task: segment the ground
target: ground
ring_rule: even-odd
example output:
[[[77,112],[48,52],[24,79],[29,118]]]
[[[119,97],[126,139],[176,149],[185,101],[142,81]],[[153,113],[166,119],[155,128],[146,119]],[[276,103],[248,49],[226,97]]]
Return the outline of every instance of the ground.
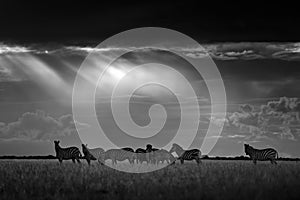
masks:
[[[78,164],[74,164],[70,162],[65,162],[60,166],[57,161],[18,161],[14,160],[6,161],[0,161],[0,200],[11,199],[97,199],[152,199],[231,199],[298,199],[300,196],[300,163],[279,161],[278,165],[272,165],[268,162],[261,162],[256,166],[250,161],[210,161],[206,160],[199,166],[194,163],[176,164],[151,173],[139,174],[120,172],[105,166],[101,166],[96,163],[89,167],[86,163]]]

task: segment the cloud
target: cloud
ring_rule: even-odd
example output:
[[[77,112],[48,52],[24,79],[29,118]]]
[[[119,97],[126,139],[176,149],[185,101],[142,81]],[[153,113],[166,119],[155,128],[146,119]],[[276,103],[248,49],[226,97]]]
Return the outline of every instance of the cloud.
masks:
[[[42,110],[39,110],[35,112],[27,112],[21,115],[17,121],[11,122],[6,124],[0,121],[0,138],[5,139],[15,139],[42,140],[48,140],[54,138],[66,136],[71,135],[75,130],[75,124],[73,120],[72,115],[65,115],[61,116],[57,119],[48,115]]]
[[[228,122],[229,122],[227,118],[222,118],[215,116],[211,116],[210,118],[210,122],[215,125],[219,127],[223,126],[221,125],[228,126]]]
[[[300,43],[287,42],[283,43],[267,42],[239,42],[235,43],[220,43],[202,44],[202,47],[171,47],[155,46],[139,48],[140,50],[154,48],[164,50],[173,50],[171,51],[182,53],[187,56],[195,59],[210,56],[215,59],[220,60],[236,60],[240,59],[245,60],[268,59],[293,60],[300,60]],[[102,48],[97,48],[98,44],[78,45],[72,45],[66,46],[59,44],[53,45],[53,44],[46,46],[39,44],[33,44],[25,46],[0,43],[0,54],[30,53],[37,54],[41,54],[70,55],[78,55],[85,56],[92,52],[99,52],[106,53],[120,51],[124,52],[127,51],[137,50],[137,48],[133,46],[123,47],[110,46]]]
[[[226,137],[231,138],[244,138],[247,136],[243,135],[235,134],[233,135],[229,135]]]
[[[286,139],[296,141],[299,137],[298,131],[300,126],[299,112],[300,112],[299,108],[300,102],[299,98],[292,98],[282,97],[277,100],[270,101],[263,105],[258,110],[254,110],[252,106],[247,104],[240,106],[240,112],[236,112],[232,113],[229,117],[229,123],[233,126],[239,128],[240,133],[249,134],[247,138],[258,139],[264,139],[268,138],[275,139]]]
[[[253,106],[252,106],[248,104],[244,104],[246,105],[241,105],[240,108],[242,111],[248,113],[253,111]]]
[[[34,50],[31,49],[27,47],[18,45],[11,45],[0,43],[0,55],[3,54],[13,54],[22,53],[26,53],[34,51]]]
[[[272,109],[277,112],[287,113],[288,112],[300,112],[300,103],[298,99],[299,98],[292,98],[282,97],[278,100],[280,101],[274,101],[268,102],[267,106],[271,109]]]

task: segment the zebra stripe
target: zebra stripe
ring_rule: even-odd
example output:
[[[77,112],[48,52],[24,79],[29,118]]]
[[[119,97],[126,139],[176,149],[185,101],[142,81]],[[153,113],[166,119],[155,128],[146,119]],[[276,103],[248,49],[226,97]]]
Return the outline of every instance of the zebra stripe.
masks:
[[[146,157],[148,163],[155,164],[155,161],[154,152],[160,150],[156,148],[153,148],[151,144],[147,144],[146,147],[146,154],[147,152]]]
[[[176,159],[174,157],[171,153],[166,150],[162,149],[160,149],[158,150],[153,152],[153,158],[155,162],[153,163],[158,164],[161,162],[162,162],[162,164],[166,161],[168,164],[173,163],[174,163]]]
[[[175,152],[178,156],[177,160],[178,159],[179,159],[182,165],[184,162],[184,160],[194,160],[198,163],[197,164],[201,163],[201,151],[198,149],[185,150],[177,144],[173,144],[171,149],[170,152],[171,153]]]
[[[87,145],[82,144],[82,151],[86,160],[87,160],[87,162],[90,166],[90,161],[93,160],[97,160],[99,164],[103,165],[104,163],[105,152],[104,149],[100,148],[89,149],[87,146]]]
[[[136,159],[136,155],[134,149],[133,149],[129,147],[125,147],[121,149],[130,152],[128,154],[131,159],[129,162],[132,164],[134,164],[134,160]]]
[[[136,152],[136,156],[137,164],[140,164],[138,163],[142,164],[145,160],[148,164],[148,160],[146,154],[147,153],[145,149],[139,148],[137,150],[136,148],[135,154]]]
[[[278,153],[275,149],[271,148],[261,149],[256,149],[251,146],[248,144],[244,144],[244,148],[246,155],[249,155],[251,159],[252,159],[254,164],[256,164],[257,160],[261,161],[265,161],[270,160],[271,162],[271,164],[277,164],[276,159],[277,157],[278,159]]]
[[[59,141],[54,141],[55,146],[56,156],[61,164],[63,160],[67,160],[72,159],[72,160],[74,164],[76,159],[79,164],[80,162],[80,157],[82,156],[78,148],[76,147],[61,148],[59,144],[61,142]]]
[[[111,149],[106,151],[105,154],[105,160],[109,159],[112,160],[112,165],[117,164],[117,161],[121,161],[128,160],[132,165],[134,162],[134,151],[133,149],[129,150],[129,148],[126,148],[122,149]]]

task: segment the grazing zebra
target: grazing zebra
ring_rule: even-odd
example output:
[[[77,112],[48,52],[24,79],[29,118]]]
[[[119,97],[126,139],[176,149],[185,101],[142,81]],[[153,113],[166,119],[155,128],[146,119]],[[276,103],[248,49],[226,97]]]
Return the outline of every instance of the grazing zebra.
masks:
[[[278,153],[275,149],[271,148],[261,149],[256,149],[251,146],[248,144],[244,144],[244,148],[246,155],[249,155],[251,159],[252,159],[254,164],[258,163],[257,162],[257,160],[262,161],[270,160],[271,162],[271,164],[277,164],[277,162],[275,161],[278,157]]]
[[[184,162],[184,160],[196,160],[197,164],[201,163],[201,151],[198,149],[185,150],[177,144],[174,143],[171,148],[170,153],[171,153],[175,152],[178,156],[177,160],[178,159],[179,159],[182,165]]]
[[[155,164],[160,164],[158,163],[162,162],[162,165],[165,161],[169,164],[174,164],[176,160],[172,154],[166,150],[162,149],[160,149],[158,150],[154,152],[153,151],[153,156]]]
[[[148,162],[146,154],[147,153],[145,149],[139,148],[137,150],[136,148],[135,154],[136,152],[136,156],[137,164],[141,163],[139,164],[142,164],[145,160],[148,164]]]
[[[82,144],[82,151],[86,160],[88,161],[86,162],[90,165],[91,160],[97,160],[99,164],[103,165],[104,163],[105,152],[104,149],[100,148],[89,149],[87,146],[87,143],[86,145]]]
[[[154,152],[160,149],[154,148],[153,148],[151,144],[147,144],[146,147],[146,151],[147,155],[146,153],[147,162],[153,164],[155,164]]]
[[[136,158],[135,152],[133,148],[129,147],[125,147],[121,149],[129,152],[131,152],[129,154],[131,158],[131,162],[129,163],[134,164],[134,161]]]
[[[63,148],[59,146],[60,141],[54,141],[55,146],[56,156],[61,164],[63,160],[67,160],[72,159],[72,160],[74,164],[76,159],[79,164],[80,162],[80,157],[82,157],[82,156],[78,148],[77,147],[73,147]]]
[[[117,164],[117,161],[121,161],[128,160],[132,165],[134,162],[134,153],[133,149],[129,148],[125,148],[123,149],[110,149],[105,152],[105,160],[110,159],[112,160],[112,164],[114,165]]]

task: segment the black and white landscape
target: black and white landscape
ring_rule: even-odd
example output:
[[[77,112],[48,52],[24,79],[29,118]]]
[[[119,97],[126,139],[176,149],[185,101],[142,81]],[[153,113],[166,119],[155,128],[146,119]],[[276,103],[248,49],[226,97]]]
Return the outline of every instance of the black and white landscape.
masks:
[[[265,5],[253,2],[220,3],[170,2],[127,2],[116,4],[106,2],[99,5],[86,2],[74,3],[50,2],[44,3],[8,1],[1,3],[0,52],[0,199],[200,199],[296,199],[299,195],[300,122],[300,17],[297,6],[286,2]],[[111,102],[106,92],[115,81],[123,79],[123,86],[133,87],[136,82],[149,77],[156,81],[164,79],[180,91],[185,91],[178,77],[156,66],[141,70],[131,76],[126,74],[133,65],[153,61],[172,66],[187,77],[195,90],[198,107],[194,107],[189,103],[192,98],[181,94],[185,100],[183,105],[179,105],[173,93],[167,89],[154,85],[139,89],[132,98],[130,110],[135,123],[143,127],[150,123],[148,111],[153,104],[162,104],[167,112],[168,120],[161,132],[169,139],[177,128],[181,118],[186,118],[190,124],[199,123],[199,129],[192,145],[183,147],[184,151],[170,151],[173,145],[164,146],[162,140],[153,140],[151,149],[146,148],[147,143],[140,140],[130,142],[119,139],[118,148],[126,147],[131,149],[107,153],[109,146],[88,144],[89,151],[83,151],[85,143],[78,134],[78,129],[88,129],[92,132],[98,131],[86,122],[74,120],[72,110],[72,95],[75,78],[80,67],[89,53],[96,52],[110,56],[129,50],[135,51],[117,60],[104,78],[106,85],[95,92],[95,109],[97,118],[111,137],[117,139],[117,133],[122,131],[112,120],[110,110]],[[153,46],[138,50],[133,46],[109,46],[97,48],[98,44],[110,37],[121,32],[141,27],[160,27],[178,31],[196,40],[203,47],[166,45],[166,41],[161,39]],[[195,60],[211,56],[222,77],[226,93],[227,105],[213,104],[205,80],[196,74],[192,66],[167,51],[177,52]],[[206,138],[218,141],[209,153],[187,152],[191,149],[200,149],[210,123],[214,126],[223,126],[221,135]],[[144,174],[120,172],[109,167],[120,169],[130,167],[134,173],[141,168],[151,168],[159,165],[162,169]],[[212,107],[226,106],[226,117],[221,113],[212,113]],[[153,127],[149,132],[135,133],[135,136],[150,137],[157,127]],[[150,117],[159,121],[163,119],[161,112],[153,112]],[[124,105],[124,96],[118,96],[113,100],[120,106]],[[195,122],[191,115],[199,110],[201,115],[199,121]],[[143,148],[148,154],[134,154],[138,148]],[[61,150],[53,142],[57,140],[62,148],[73,147],[77,148]],[[189,113],[180,113],[180,106],[190,109]],[[155,148],[166,150],[165,154],[154,153]],[[128,120],[122,112],[119,119]],[[90,102],[82,101],[82,109]],[[78,160],[76,164],[64,159]],[[86,96],[84,89],[78,93]],[[101,66],[101,60],[97,60],[97,65]],[[187,137],[190,129],[186,127]]]

